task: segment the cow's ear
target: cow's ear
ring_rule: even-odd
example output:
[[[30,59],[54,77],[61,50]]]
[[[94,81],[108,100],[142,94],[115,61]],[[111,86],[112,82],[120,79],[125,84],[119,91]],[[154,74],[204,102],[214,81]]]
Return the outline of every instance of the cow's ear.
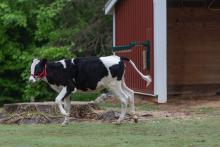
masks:
[[[48,59],[44,58],[40,61],[40,64],[41,66],[45,66],[46,62],[47,64],[47,60]]]

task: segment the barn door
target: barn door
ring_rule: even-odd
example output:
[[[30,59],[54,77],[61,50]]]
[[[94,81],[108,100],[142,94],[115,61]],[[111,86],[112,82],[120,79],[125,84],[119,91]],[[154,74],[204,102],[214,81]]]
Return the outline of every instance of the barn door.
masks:
[[[115,8],[115,46],[122,46],[128,44],[133,41],[140,42],[144,41],[149,40],[150,44],[150,68],[147,68],[147,62],[149,59],[146,52],[146,48],[143,46],[136,46],[129,50],[117,51],[116,54],[120,56],[125,56],[131,59],[137,66],[140,71],[145,74],[150,74],[153,80],[153,22],[153,0],[137,0],[139,1],[131,0],[120,0],[117,4]],[[126,66],[126,71],[125,76],[126,84],[137,93],[149,94],[153,94],[153,86],[154,82],[151,83],[149,87],[146,88],[146,83],[136,72],[128,63]]]

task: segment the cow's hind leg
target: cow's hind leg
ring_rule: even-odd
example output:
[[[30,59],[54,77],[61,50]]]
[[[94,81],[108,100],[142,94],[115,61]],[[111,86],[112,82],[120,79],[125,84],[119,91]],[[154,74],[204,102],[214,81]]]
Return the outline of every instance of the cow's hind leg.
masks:
[[[117,121],[117,125],[118,123],[119,125],[124,118],[127,110],[127,103],[128,97],[124,91],[123,90],[121,86],[121,81],[117,81],[117,83],[112,85],[109,90],[120,100],[121,104],[121,113]]]
[[[135,122],[137,123],[138,122],[138,118],[135,111],[134,96],[134,91],[127,87],[127,85],[125,83],[124,78],[122,81],[122,88],[127,95],[129,99],[131,110],[132,116]]]

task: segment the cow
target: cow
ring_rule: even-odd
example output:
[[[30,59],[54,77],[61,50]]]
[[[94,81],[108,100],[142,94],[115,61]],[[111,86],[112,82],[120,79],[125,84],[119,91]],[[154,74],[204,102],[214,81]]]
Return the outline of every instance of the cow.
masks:
[[[125,71],[125,67],[124,62],[130,63],[140,76],[147,82],[147,87],[151,82],[151,77],[148,75],[143,75],[137,68],[133,61],[125,57],[121,57],[114,55],[111,56],[99,57],[79,57],[71,59],[64,59],[59,61],[51,62],[46,59],[33,59],[31,66],[31,74],[29,78],[29,81],[34,83],[38,80],[42,80],[49,84],[52,89],[59,93],[56,98],[55,101],[58,105],[61,114],[65,117],[62,125],[68,124],[70,115],[70,110],[71,104],[70,97],[71,93],[75,93],[77,90],[82,91],[90,91],[97,90],[105,88],[107,89],[120,100],[121,104],[121,112],[119,117],[116,123],[120,124],[126,114],[128,101],[130,102],[131,112],[134,120],[137,121],[137,115],[135,114],[134,97],[134,91],[126,86],[124,77]],[[64,101],[64,107],[62,104]]]

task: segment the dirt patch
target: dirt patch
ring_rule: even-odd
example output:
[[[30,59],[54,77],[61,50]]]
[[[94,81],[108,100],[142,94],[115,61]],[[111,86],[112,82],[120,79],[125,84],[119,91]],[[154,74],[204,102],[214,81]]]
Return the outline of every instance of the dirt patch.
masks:
[[[211,97],[172,97],[168,98],[168,102],[164,104],[161,104],[157,103],[156,99],[151,97],[140,98],[136,98],[135,100],[135,104],[138,110],[137,113],[141,119],[145,120],[159,118],[166,118],[170,119],[174,118],[187,119],[191,117],[200,117],[204,114],[208,114],[212,113],[211,115],[215,113],[215,115],[218,114],[220,115],[220,96],[213,96]],[[109,102],[107,103],[118,104],[118,100],[116,99],[111,99],[107,101]],[[148,109],[146,110],[140,110],[142,109]],[[148,116],[149,117],[144,117],[144,116]]]
[[[175,112],[183,112],[191,110],[189,109],[198,108],[207,107],[220,108],[220,97],[218,96],[219,97],[215,96],[217,97],[203,97],[185,98],[175,98],[175,97],[168,99],[168,103],[164,104],[159,104],[160,109],[163,110]]]
[[[177,118],[186,119],[192,117],[202,117],[203,115],[207,115],[220,114],[220,97],[218,96],[214,96],[216,97],[193,97],[189,98],[185,97],[185,98],[176,97],[168,98],[168,102],[165,104],[159,104],[154,101],[156,100],[148,99],[148,100],[143,103],[145,103],[149,105],[157,105],[158,107],[158,111],[148,111],[147,113],[151,114],[155,117],[153,118]]]
[[[186,98],[173,98],[168,98],[168,103],[164,104],[160,104],[156,103],[155,99],[136,99],[136,106],[138,111],[136,112],[140,121],[146,121],[150,119],[162,119],[160,118],[169,119],[173,119],[177,118],[182,119],[187,119],[193,117],[202,117],[206,115],[220,115],[220,97]],[[39,123],[41,124],[56,123],[60,123],[63,121],[63,117],[59,113],[58,109],[54,106],[51,107],[51,110],[47,105],[44,109],[41,104],[40,107],[36,107],[36,105],[31,106],[29,105],[23,105],[23,107],[13,107],[13,113],[0,113],[0,123],[13,124],[13,123],[18,124],[35,124]],[[118,106],[118,101],[114,99],[110,99],[105,103],[117,104],[117,110],[115,110],[116,107],[111,108],[111,107],[106,108],[106,110],[101,110],[97,107],[93,105],[83,105],[83,103],[79,106],[72,107],[71,116],[71,121],[92,121],[111,122],[115,122],[119,118],[120,112],[118,110],[120,106]],[[124,122],[133,122],[132,116],[130,114],[126,114]],[[12,108],[7,110],[12,111]]]

